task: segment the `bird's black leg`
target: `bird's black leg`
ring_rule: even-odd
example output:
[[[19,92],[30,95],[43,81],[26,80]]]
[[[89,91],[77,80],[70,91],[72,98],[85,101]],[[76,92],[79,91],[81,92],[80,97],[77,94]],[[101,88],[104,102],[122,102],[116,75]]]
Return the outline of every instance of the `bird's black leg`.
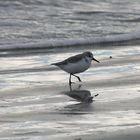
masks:
[[[69,85],[71,85],[72,81],[71,83],[71,75],[70,73],[69,81]]]
[[[71,75],[75,76],[81,83],[81,81],[80,77],[73,74]]]

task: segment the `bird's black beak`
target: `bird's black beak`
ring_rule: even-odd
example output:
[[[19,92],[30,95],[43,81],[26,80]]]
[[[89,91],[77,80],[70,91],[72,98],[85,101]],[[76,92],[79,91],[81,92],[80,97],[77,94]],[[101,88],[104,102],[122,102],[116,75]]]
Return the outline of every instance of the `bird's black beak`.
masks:
[[[91,59],[95,61],[99,63],[101,63],[99,61],[94,58]]]

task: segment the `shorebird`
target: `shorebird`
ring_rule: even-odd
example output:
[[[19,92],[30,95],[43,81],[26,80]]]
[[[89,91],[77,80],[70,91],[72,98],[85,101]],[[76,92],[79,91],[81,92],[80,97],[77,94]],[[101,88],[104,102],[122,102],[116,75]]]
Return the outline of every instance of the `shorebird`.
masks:
[[[100,63],[99,61],[94,58],[92,52],[87,51],[87,52],[82,53],[68,58],[60,62],[56,63],[52,63],[51,65],[55,65],[62,69],[64,71],[70,74],[69,81],[70,86],[72,82],[71,81],[71,76],[75,76],[81,83],[81,80],[79,76],[78,76],[74,74],[80,73],[85,71],[90,67],[92,59],[93,60],[99,63]]]

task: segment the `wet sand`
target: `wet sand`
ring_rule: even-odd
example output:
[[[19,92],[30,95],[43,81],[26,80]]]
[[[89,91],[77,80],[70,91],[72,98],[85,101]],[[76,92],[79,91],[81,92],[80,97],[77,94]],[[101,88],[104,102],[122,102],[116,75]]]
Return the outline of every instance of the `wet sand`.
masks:
[[[70,140],[119,140],[125,140],[123,139],[132,140],[138,140],[140,136],[139,131],[140,133],[140,58],[139,54],[130,54],[125,56],[119,55],[111,58],[100,58],[101,64],[93,64],[90,69],[91,70],[79,75],[83,81],[82,83],[77,82],[77,79],[73,78],[74,84],[70,88],[68,84],[68,75],[57,68],[49,65],[37,67],[1,70],[0,72],[1,76],[1,80],[0,103],[0,124],[1,128],[0,135],[0,140],[6,140],[13,139],[18,140],[25,139],[29,140],[34,139],[41,140],[45,139],[50,140],[61,140],[65,139]],[[5,86],[4,82],[10,84]]]

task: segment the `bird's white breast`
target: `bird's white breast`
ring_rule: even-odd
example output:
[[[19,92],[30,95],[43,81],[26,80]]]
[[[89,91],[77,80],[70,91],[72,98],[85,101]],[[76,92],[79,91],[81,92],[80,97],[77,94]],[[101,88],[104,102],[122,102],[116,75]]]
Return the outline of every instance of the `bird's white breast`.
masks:
[[[70,73],[74,74],[79,73],[80,73],[86,70],[90,67],[91,63],[90,61],[89,61],[84,58],[79,61],[75,63],[68,63],[67,65],[63,66],[63,68],[62,69],[67,72]]]

